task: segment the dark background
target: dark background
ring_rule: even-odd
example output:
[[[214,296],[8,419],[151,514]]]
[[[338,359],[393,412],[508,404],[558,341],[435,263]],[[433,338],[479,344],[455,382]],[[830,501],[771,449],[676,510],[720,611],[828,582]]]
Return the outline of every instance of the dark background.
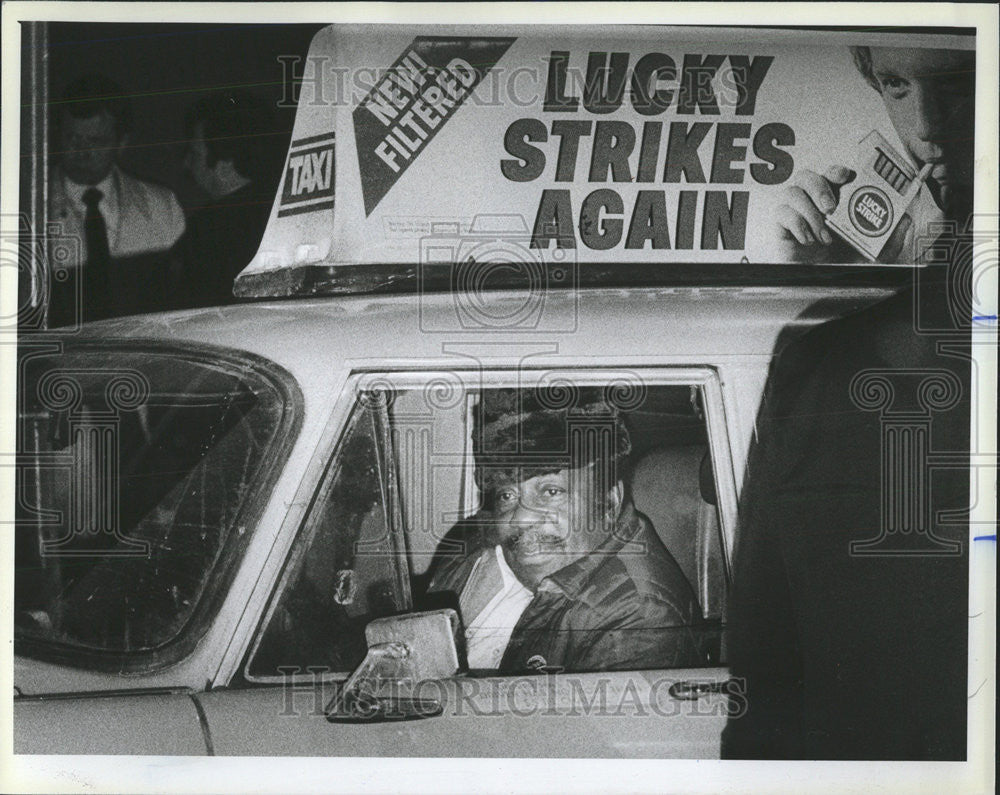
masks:
[[[87,73],[100,72],[119,83],[132,101],[133,123],[128,148],[122,152],[120,162],[125,171],[172,188],[187,211],[206,198],[182,167],[186,142],[184,122],[186,112],[198,99],[216,89],[240,87],[255,93],[274,109],[273,146],[267,148],[275,157],[267,164],[276,188],[294,121],[294,108],[278,107],[283,92],[284,70],[278,55],[307,55],[311,38],[323,26],[263,24],[245,25],[103,23],[51,23],[49,29],[50,119],[67,84]]]

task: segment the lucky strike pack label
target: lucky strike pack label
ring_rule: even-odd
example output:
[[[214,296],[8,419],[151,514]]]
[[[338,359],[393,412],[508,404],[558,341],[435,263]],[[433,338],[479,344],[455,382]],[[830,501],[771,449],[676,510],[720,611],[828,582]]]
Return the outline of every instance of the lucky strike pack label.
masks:
[[[849,207],[849,217],[855,228],[863,234],[874,237],[883,235],[891,226],[894,214],[891,201],[883,191],[873,187],[867,187],[855,192],[851,197]]]

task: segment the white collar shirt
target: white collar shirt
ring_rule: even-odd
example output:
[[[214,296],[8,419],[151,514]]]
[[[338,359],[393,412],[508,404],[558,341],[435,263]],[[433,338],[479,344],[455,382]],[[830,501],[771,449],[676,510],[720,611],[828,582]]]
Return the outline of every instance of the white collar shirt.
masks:
[[[461,601],[466,604],[470,599],[472,590],[496,581],[497,568],[502,585],[476,616],[466,623],[466,638],[467,656],[470,669],[497,669],[518,620],[534,596],[533,592],[521,583],[506,562],[501,547],[498,545],[480,557],[472,571],[462,593]]]

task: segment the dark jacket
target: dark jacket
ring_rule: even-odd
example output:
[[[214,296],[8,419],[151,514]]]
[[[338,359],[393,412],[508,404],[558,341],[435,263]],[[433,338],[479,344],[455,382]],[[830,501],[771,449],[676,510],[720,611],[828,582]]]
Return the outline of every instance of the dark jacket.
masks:
[[[759,421],[759,442],[750,458],[743,498],[728,628],[731,672],[745,683],[746,712],[731,720],[724,736],[723,755],[730,758],[959,759],[965,758],[968,573],[967,524],[961,512],[968,504],[969,469],[961,464],[962,451],[969,451],[970,375],[958,333],[947,335],[914,332],[914,323],[941,329],[945,285],[930,285],[917,306],[910,290],[854,315],[820,326],[787,347],[776,361]],[[928,471],[905,461],[908,481],[888,494],[907,511],[915,499],[925,504],[927,528],[886,538],[884,550],[870,545],[896,514],[883,508],[883,458],[893,448],[885,430],[897,422],[918,427],[924,414],[928,424],[927,452],[954,451],[955,466]],[[954,405],[920,384],[923,378],[944,372],[960,384]],[[940,402],[937,411],[920,410],[921,394]],[[866,372],[874,385],[865,391],[851,385]],[[954,352],[937,348],[937,341],[950,337]],[[892,401],[880,412],[875,405],[883,395]],[[920,449],[919,431],[913,430],[913,450]]]
[[[267,224],[274,194],[255,185],[250,184],[220,199],[212,201],[194,212],[189,219],[186,233],[179,243],[179,254],[184,264],[179,287],[185,306],[210,306],[236,302],[233,293],[233,281],[254,257]]]
[[[705,663],[699,650],[701,614],[690,584],[647,520],[627,504],[613,534],[588,556],[574,561],[545,579],[517,623],[500,664],[500,673],[515,673],[540,669],[574,671],[625,670],[699,666]],[[443,560],[428,589],[433,592],[452,592],[457,600],[487,540],[460,556]]]

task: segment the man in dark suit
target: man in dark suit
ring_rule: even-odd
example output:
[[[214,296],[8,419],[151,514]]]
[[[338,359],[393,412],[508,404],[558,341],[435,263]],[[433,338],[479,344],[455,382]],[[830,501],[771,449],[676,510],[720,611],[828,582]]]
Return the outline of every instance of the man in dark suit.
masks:
[[[206,96],[194,106],[188,116],[189,144],[185,166],[208,198],[190,217],[187,232],[179,247],[180,269],[180,290],[187,306],[216,305],[234,302],[233,280],[255,255],[267,222],[274,196],[274,186],[267,184],[268,147],[271,117],[265,106],[247,92],[227,91]]]

